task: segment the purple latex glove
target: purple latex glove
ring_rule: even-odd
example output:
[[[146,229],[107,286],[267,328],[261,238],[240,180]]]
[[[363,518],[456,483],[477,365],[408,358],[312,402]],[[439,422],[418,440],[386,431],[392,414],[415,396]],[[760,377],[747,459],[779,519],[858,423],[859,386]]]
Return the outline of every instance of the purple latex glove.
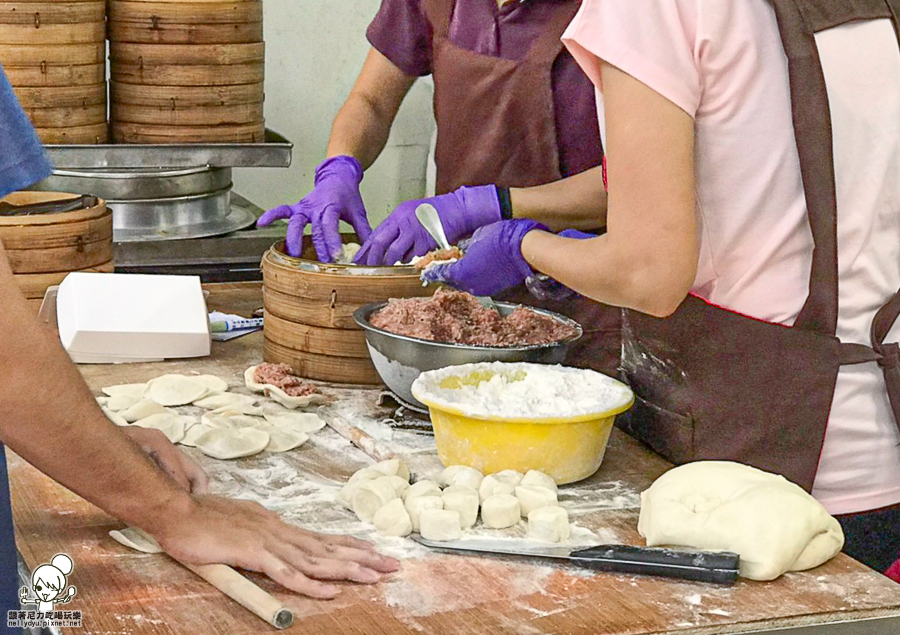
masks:
[[[296,204],[278,206],[264,213],[257,222],[257,226],[264,227],[277,220],[289,219],[286,241],[287,254],[297,257],[301,255],[304,230],[307,224],[311,224],[312,239],[318,259],[322,262],[332,262],[341,255],[342,245],[339,229],[339,219],[350,223],[361,242],[367,241],[372,232],[367,219],[366,212],[359,190],[359,185],[363,177],[363,169],[358,160],[353,157],[341,155],[327,159],[316,168],[313,190]]]
[[[463,241],[459,245],[465,252],[465,256],[456,263],[435,266],[423,272],[422,279],[430,282],[439,282],[480,296],[491,296],[522,283],[535,274],[521,253],[521,243],[527,233],[533,230],[548,230],[544,225],[529,219],[518,219],[497,222],[478,229],[470,239]]]
[[[580,240],[596,238],[599,235],[581,231],[576,229],[567,229],[562,231],[557,234],[561,237]]]
[[[401,204],[380,224],[361,248],[354,260],[357,264],[370,266],[392,265],[398,262],[407,262],[414,256],[421,256],[437,248],[437,244],[415,218],[415,210],[421,203],[429,203],[435,207],[450,244],[454,245],[480,227],[501,220],[501,209],[495,185],[484,185],[471,187],[462,187],[450,193],[425,199],[407,201]]]
[[[540,300],[547,301],[560,301],[576,295],[574,291],[552,278],[543,274],[538,274],[525,280],[525,286],[531,294]],[[569,229],[561,231],[558,235],[565,238],[584,240],[585,239],[597,238],[596,234],[587,233],[576,229]]]

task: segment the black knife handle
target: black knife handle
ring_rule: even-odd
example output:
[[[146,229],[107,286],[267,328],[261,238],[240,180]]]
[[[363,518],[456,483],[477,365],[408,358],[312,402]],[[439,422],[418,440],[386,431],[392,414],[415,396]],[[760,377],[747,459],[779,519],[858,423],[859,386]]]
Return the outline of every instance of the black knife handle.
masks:
[[[739,568],[739,555],[731,552],[715,552],[676,550],[665,548],[637,547],[629,545],[602,545],[586,549],[574,551],[569,556],[575,564],[597,570],[670,577],[725,584],[733,584],[736,580]]]

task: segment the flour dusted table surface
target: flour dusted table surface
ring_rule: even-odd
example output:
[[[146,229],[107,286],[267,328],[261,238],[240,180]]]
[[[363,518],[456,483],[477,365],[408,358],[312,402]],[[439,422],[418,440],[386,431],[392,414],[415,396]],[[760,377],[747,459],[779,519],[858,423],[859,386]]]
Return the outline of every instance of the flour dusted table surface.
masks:
[[[291,522],[316,530],[359,535],[377,541],[381,550],[404,560],[401,571],[377,586],[347,586],[336,601],[314,601],[287,593],[258,575],[251,577],[294,609],[295,624],[288,632],[311,634],[389,634],[402,633],[539,635],[544,633],[633,635],[659,633],[706,635],[729,633],[778,633],[782,635],[884,635],[900,633],[900,586],[843,555],[812,571],[785,575],[773,583],[739,582],[734,588],[653,578],[588,572],[529,561],[436,554],[403,539],[382,539],[333,502],[338,483],[371,460],[327,427],[298,450],[283,454],[263,454],[235,461],[216,461],[187,448],[211,474],[213,492],[261,501]],[[19,550],[31,568],[62,551],[71,555],[76,565],[70,580],[79,593],[66,609],[83,611],[84,634],[271,633],[275,631],[166,556],[134,553],[108,539],[107,532],[120,524],[10,454],[10,476]],[[603,541],[642,544],[636,530],[640,492],[669,465],[623,434],[615,430],[602,469],[588,481],[563,488],[560,498],[578,525],[592,529]],[[214,346],[212,356],[200,360],[117,366],[83,366],[81,370],[96,394],[105,385],[143,381],[167,372],[216,374],[238,387],[244,368],[261,360],[262,335],[258,333]],[[375,405],[378,390],[328,387],[343,416],[364,427],[409,462],[414,473],[434,473],[441,467],[428,437],[389,428],[378,422],[391,413]],[[210,307],[245,314],[262,304],[256,284],[211,285]]]

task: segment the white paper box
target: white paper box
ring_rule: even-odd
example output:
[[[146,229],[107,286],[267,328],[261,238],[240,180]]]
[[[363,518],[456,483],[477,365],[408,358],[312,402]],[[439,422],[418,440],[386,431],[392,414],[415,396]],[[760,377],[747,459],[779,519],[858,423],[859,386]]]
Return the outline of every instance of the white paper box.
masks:
[[[210,354],[210,336],[207,310],[199,276],[184,276],[72,272],[60,284],[57,297],[57,323],[62,344],[74,361],[81,363],[114,363],[158,360],[168,358],[198,357]]]

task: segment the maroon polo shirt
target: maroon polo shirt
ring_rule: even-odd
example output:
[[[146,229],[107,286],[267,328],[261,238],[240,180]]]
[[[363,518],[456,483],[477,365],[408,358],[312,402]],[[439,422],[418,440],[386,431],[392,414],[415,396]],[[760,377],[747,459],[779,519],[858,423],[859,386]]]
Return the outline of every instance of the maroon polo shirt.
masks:
[[[481,54],[510,59],[522,59],[559,4],[558,0],[513,0],[498,8],[496,0],[457,0],[453,9],[449,37],[456,46]],[[602,154],[598,126],[594,87],[568,52],[564,48],[556,59],[552,69],[552,83],[560,172],[564,176],[578,173],[601,163]],[[425,16],[421,0],[382,0],[381,7],[367,31],[367,37],[372,46],[406,74],[424,77],[432,72],[432,30]]]

